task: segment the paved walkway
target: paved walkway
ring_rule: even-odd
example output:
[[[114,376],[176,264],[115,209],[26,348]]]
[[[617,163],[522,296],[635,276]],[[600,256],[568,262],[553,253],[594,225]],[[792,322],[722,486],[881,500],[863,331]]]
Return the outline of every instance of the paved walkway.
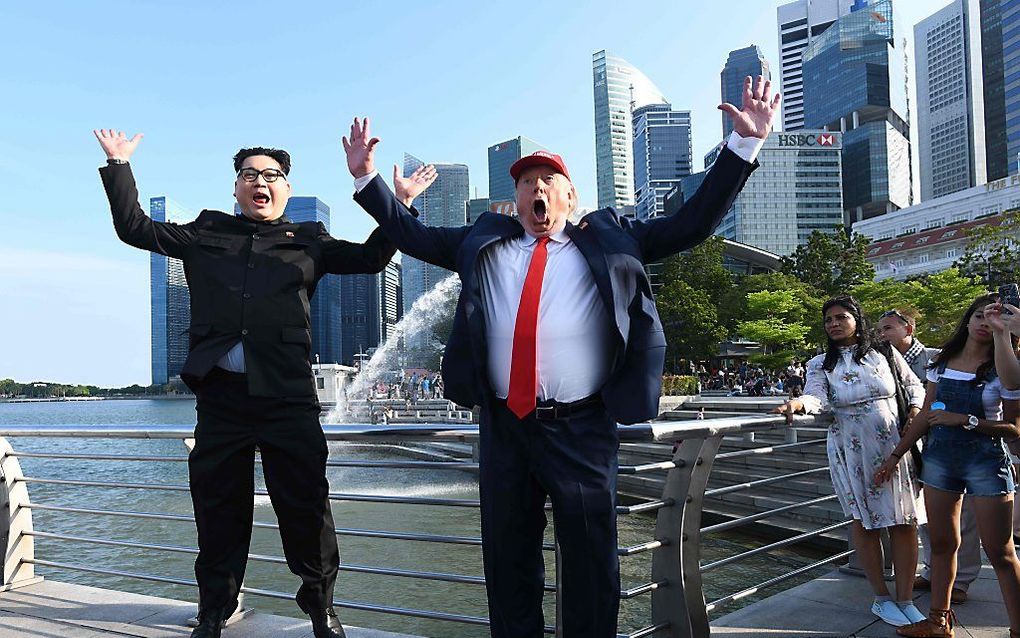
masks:
[[[184,624],[197,610],[192,603],[45,580],[40,583],[0,594],[0,638],[129,638],[187,638],[192,630]],[[307,620],[255,613],[228,626],[224,633],[224,638],[308,638],[312,636],[310,624]],[[408,635],[347,627],[348,638],[415,638]]]
[[[749,638],[758,636],[774,638],[813,638],[832,637],[891,638],[896,636],[894,628],[885,624],[870,613],[870,604],[873,598],[865,579],[834,571],[827,575],[748,606],[718,619],[712,623],[712,638]],[[969,587],[969,601],[954,608],[959,622],[955,633],[958,638],[1002,638],[1008,635],[1008,622],[999,587],[990,566],[984,565],[978,579]],[[929,607],[929,593],[916,595],[916,606],[926,614]]]

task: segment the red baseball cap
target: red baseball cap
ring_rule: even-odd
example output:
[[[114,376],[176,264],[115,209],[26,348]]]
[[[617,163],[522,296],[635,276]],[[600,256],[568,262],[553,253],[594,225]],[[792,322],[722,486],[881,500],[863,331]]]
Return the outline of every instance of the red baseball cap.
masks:
[[[521,173],[526,169],[535,166],[551,166],[570,180],[569,174],[561,156],[557,154],[542,150],[539,150],[527,156],[522,157],[511,166],[509,171],[516,184]]]

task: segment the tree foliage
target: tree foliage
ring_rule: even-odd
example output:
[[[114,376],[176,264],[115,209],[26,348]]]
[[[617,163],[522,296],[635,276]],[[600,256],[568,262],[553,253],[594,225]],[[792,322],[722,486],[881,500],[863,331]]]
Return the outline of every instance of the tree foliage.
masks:
[[[783,258],[782,271],[793,276],[821,292],[825,296],[830,297],[845,293],[855,286],[874,279],[875,272],[873,267],[866,259],[870,239],[858,233],[848,234],[844,227],[839,227],[835,233],[824,233],[817,230],[812,232],[806,243],[799,246],[791,256]]]
[[[983,224],[972,227],[966,232],[968,239],[963,256],[954,264],[964,276],[990,289],[1005,283],[1014,283],[1020,280],[1020,261],[1015,241],[1020,235],[1020,210],[1003,214],[1000,224]]]

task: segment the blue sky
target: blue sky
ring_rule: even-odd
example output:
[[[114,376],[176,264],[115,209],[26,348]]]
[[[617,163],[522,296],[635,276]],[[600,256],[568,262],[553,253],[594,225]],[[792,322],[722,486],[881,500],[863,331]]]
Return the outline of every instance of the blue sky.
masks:
[[[758,43],[775,69],[778,63],[774,0],[508,3],[498,2],[189,2],[133,0],[116,2],[6,3],[0,45],[0,180],[5,185],[0,201],[0,377],[118,386],[149,383],[149,255],[117,241],[96,169],[104,162],[91,129],[113,127],[146,134],[132,161],[145,209],[150,196],[166,195],[196,212],[204,208],[230,210],[233,177],[230,158],[241,146],[263,145],[287,148],[295,159],[291,179],[296,195],[316,195],[332,207],[332,234],[352,240],[365,239],[373,225],[351,199],[352,188],[339,141],[354,115],[369,115],[381,140],[377,159],[386,176],[405,151],[426,160],[468,163],[473,190],[487,194],[486,147],[522,134],[564,155],[585,206],[595,208],[595,178],[591,54],[605,47],[643,70],[678,108],[692,110],[695,164],[721,137],[718,76],[729,50]],[[897,24],[909,27],[945,3],[896,0]]]

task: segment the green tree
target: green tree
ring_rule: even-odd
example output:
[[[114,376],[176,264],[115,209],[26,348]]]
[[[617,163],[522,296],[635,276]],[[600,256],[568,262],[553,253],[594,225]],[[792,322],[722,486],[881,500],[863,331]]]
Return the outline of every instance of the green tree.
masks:
[[[658,309],[664,328],[667,345],[666,357],[670,368],[676,370],[679,359],[704,360],[718,353],[718,343],[726,337],[726,330],[719,324],[717,308],[707,292],[693,287],[684,281],[676,279],[662,286],[658,299]]]
[[[1017,282],[1020,277],[1020,261],[1014,243],[1020,235],[1020,210],[1003,214],[1000,224],[985,223],[972,227],[966,231],[968,240],[963,255],[955,264],[963,275],[991,289],[1005,283]]]
[[[724,243],[721,237],[712,236],[703,243],[688,251],[669,257],[663,261],[660,270],[660,281],[663,285],[663,291],[670,282],[681,281],[693,288],[706,292],[713,304],[718,305],[734,285],[734,275],[723,266]],[[664,293],[660,289],[660,295]]]
[[[812,232],[806,243],[799,246],[791,256],[783,258],[782,271],[793,276],[816,289],[828,297],[849,292],[854,286],[873,280],[875,273],[873,267],[866,259],[870,239],[858,233],[848,234],[844,227],[839,227],[835,233],[824,233],[817,230]]]
[[[767,290],[747,293],[747,319],[738,324],[739,335],[764,345],[764,352],[751,358],[752,362],[771,368],[781,367],[804,350],[806,345],[805,339],[811,330],[804,322],[806,311],[804,303],[798,296],[796,291],[787,289],[774,291]]]

